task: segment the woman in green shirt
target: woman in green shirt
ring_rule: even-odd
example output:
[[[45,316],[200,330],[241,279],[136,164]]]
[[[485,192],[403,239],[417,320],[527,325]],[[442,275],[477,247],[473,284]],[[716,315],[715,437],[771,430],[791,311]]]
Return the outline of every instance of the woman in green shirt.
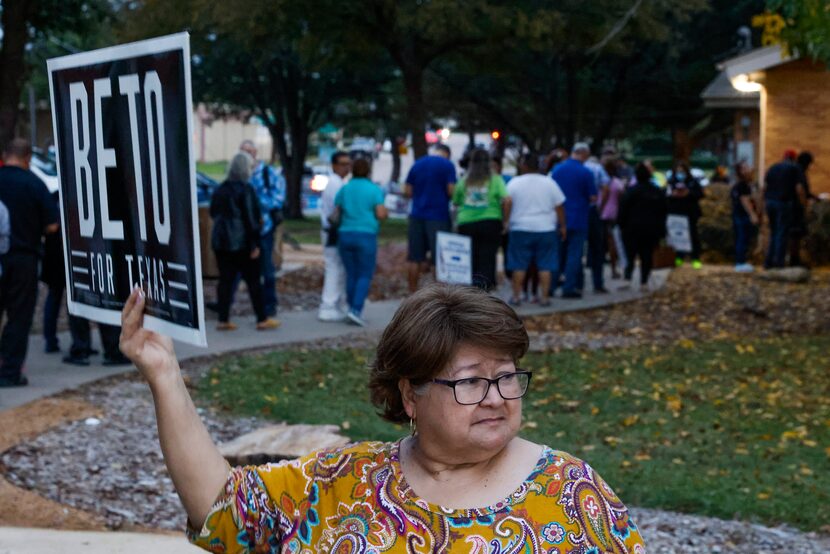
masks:
[[[503,178],[491,172],[490,157],[487,151],[482,149],[474,149],[470,156],[468,172],[459,182],[455,188],[452,201],[457,208],[458,233],[471,237],[472,247],[472,262],[473,284],[485,290],[492,290],[496,285],[496,256],[501,243],[504,226],[505,214],[509,213],[509,198]]]

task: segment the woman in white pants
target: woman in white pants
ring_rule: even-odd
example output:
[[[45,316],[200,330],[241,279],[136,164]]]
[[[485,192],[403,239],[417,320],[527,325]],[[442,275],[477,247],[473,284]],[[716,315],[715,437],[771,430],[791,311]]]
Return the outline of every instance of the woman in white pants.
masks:
[[[346,273],[337,248],[337,232],[329,220],[335,209],[334,201],[337,194],[351,170],[351,160],[349,154],[339,150],[331,157],[332,172],[329,176],[328,182],[321,195],[320,205],[321,215],[321,242],[323,246],[324,264],[324,279],[320,306],[318,312],[318,319],[322,321],[341,321],[345,320],[346,304]]]

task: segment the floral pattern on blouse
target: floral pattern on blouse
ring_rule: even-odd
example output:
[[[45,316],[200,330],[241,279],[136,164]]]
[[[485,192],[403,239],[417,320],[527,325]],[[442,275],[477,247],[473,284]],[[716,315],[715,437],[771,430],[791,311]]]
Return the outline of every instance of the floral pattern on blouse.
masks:
[[[399,443],[366,442],[314,453],[301,459],[256,467],[239,467],[232,469],[225,488],[211,510],[201,531],[188,528],[188,537],[194,544],[214,553],[254,552],[259,553],[419,553],[452,552],[500,554],[517,553],[561,554],[646,553],[637,527],[616,494],[588,464],[566,453],[545,447],[533,471],[513,494],[492,506],[475,509],[448,509],[420,499],[404,480],[399,461]]]

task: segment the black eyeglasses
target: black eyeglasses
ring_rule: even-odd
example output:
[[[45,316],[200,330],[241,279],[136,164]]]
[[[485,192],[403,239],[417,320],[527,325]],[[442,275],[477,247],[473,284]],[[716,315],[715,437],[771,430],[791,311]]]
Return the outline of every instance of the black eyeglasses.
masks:
[[[433,379],[432,382],[448,386],[453,389],[456,402],[463,405],[472,405],[477,404],[484,400],[489,392],[490,386],[495,384],[501,397],[506,400],[518,399],[526,394],[532,373],[528,371],[518,370],[518,371],[502,375],[494,379],[490,379],[482,377],[474,377],[455,380]]]

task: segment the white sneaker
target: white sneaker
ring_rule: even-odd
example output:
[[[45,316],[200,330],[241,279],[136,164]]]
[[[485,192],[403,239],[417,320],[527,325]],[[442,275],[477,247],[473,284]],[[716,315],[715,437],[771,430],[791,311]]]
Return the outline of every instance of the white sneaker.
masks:
[[[343,322],[346,318],[345,314],[339,311],[327,309],[318,311],[318,320],[325,322]]]
[[[745,264],[737,264],[735,267],[735,271],[739,273],[749,273],[754,272],[754,268],[751,264],[747,263],[743,263]]]
[[[354,324],[362,327],[366,327],[366,321],[352,311],[348,311],[346,316],[350,322]]]

